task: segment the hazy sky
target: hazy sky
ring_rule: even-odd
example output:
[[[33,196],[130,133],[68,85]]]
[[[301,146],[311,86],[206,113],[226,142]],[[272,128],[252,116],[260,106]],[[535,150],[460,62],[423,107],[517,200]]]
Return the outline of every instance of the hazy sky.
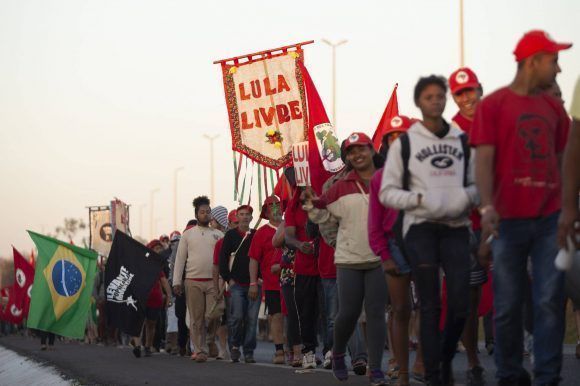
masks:
[[[157,0],[0,0],[0,256],[9,256],[11,244],[28,252],[32,246],[25,229],[49,233],[67,217],[89,217],[85,206],[106,204],[114,195],[132,205],[131,227],[135,235],[140,233],[140,206],[148,204],[151,189],[161,188],[155,199],[156,235],[170,232],[173,225],[173,170],[180,166],[178,197],[178,228],[193,216],[191,198],[209,192],[209,146],[203,134],[220,134],[216,143],[216,196],[212,203],[233,207],[233,179],[230,134],[219,66],[211,64],[213,60],[312,39],[317,43],[305,47],[306,64],[331,115],[331,50],[320,39],[349,40],[337,50],[337,125],[340,139],[356,129],[372,135],[395,83],[399,83],[399,102],[401,114],[417,115],[411,96],[417,77],[433,73],[448,76],[459,64],[458,12],[459,0],[357,1],[302,1],[280,2],[251,0],[213,2]],[[570,99],[574,82],[580,71],[580,29],[578,23],[580,0],[465,1],[466,64],[476,71],[487,93],[511,81],[516,67],[511,52],[523,32],[536,28],[546,29],[557,41],[574,42],[577,46],[559,55],[563,73],[558,77],[565,99]],[[143,215],[144,236],[149,237],[149,205]],[[457,110],[450,100],[445,115],[450,118]]]

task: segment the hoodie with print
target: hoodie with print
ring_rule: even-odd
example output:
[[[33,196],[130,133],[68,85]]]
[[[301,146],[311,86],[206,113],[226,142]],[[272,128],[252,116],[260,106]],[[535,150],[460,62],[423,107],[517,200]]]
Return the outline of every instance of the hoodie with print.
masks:
[[[479,199],[473,176],[474,152],[472,148],[466,175],[465,172],[465,156],[462,145],[461,136],[465,134],[456,127],[448,127],[448,132],[441,138],[431,132],[420,122],[415,122],[406,133],[409,139],[410,154],[408,162],[409,176],[409,190],[403,190],[403,161],[401,153],[401,142],[398,138],[392,145],[384,169],[379,198],[383,205],[405,211],[403,223],[403,235],[407,232],[411,225],[426,222],[435,222],[454,227],[470,225],[469,214],[471,208],[478,203]],[[418,205],[418,194],[422,194],[422,203]],[[464,185],[464,175],[466,180]]]

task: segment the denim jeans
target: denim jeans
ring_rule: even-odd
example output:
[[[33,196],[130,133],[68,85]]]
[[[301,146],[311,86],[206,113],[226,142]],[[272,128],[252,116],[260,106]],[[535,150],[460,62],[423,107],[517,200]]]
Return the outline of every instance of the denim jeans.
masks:
[[[232,347],[243,347],[243,352],[244,356],[252,356],[256,346],[256,337],[258,316],[261,303],[261,296],[252,301],[248,297],[249,286],[242,286],[238,284],[234,284],[230,289],[230,299],[227,319],[229,332],[228,338],[230,351]],[[259,286],[258,293],[261,294],[261,289]]]
[[[331,279],[326,279],[322,278],[321,280],[324,298],[324,303],[327,325],[324,346],[324,353],[328,350],[332,349],[334,338],[334,324],[336,316],[338,312],[338,302],[337,283],[335,278]],[[357,323],[357,325],[348,343],[348,348],[353,362],[360,359],[367,361],[368,355],[367,357],[366,345],[360,324]]]
[[[531,257],[532,269],[532,289],[534,348],[534,384],[541,384],[559,381],[562,362],[562,351],[565,325],[564,314],[564,274],[555,268],[554,261],[558,251],[556,239],[558,212],[545,217],[532,219],[510,219],[501,221],[499,227],[499,236],[492,244],[494,267],[493,289],[494,295],[496,339],[495,358],[498,379],[516,379],[523,371],[522,363],[523,357],[523,314],[522,309],[527,278],[527,260]]]
[[[440,380],[440,362],[451,362],[455,354],[458,341],[463,331],[468,312],[469,302],[470,255],[469,246],[469,230],[465,227],[454,228],[441,224],[425,222],[411,226],[405,236],[405,249],[410,261],[418,293],[421,313],[420,324],[420,334],[427,380],[437,384]],[[441,308],[439,267],[444,269],[447,284],[448,304],[446,319],[446,324],[442,335],[439,330]]]

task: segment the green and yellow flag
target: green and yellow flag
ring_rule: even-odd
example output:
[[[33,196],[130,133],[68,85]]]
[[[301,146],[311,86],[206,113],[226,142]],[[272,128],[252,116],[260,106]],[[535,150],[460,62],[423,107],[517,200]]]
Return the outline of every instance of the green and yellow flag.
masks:
[[[28,231],[38,250],[34,284],[32,288],[30,309],[27,323],[27,327],[50,332],[63,336],[74,338],[83,338],[90,307],[90,299],[93,287],[98,256],[96,252],[75,246],[34,232]]]

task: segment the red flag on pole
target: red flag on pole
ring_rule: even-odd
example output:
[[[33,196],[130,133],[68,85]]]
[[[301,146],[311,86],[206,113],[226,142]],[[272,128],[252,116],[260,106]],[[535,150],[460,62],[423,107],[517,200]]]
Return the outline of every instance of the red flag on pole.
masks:
[[[298,62],[302,75],[307,98],[308,116],[308,136],[309,148],[308,161],[310,172],[310,179],[312,187],[317,194],[321,194],[324,182],[333,174],[339,171],[345,166],[340,157],[340,144],[336,135],[335,129],[330,122],[327,115],[323,104],[315,86],[303,62]]]
[[[13,286],[14,288],[14,304],[23,311],[23,316],[27,317],[30,303],[30,296],[31,288],[34,278],[35,271],[32,265],[13,247],[14,265],[14,272],[15,278]]]
[[[385,109],[382,116],[377,128],[372,138],[374,148],[378,152],[381,145],[382,138],[389,126],[390,120],[395,116],[399,115],[398,106],[397,92],[398,84],[396,84],[392,92],[391,96]]]
[[[24,316],[22,308],[15,304],[14,286],[4,287],[0,291],[1,302],[2,306],[0,310],[0,319],[13,324],[22,324]]]

